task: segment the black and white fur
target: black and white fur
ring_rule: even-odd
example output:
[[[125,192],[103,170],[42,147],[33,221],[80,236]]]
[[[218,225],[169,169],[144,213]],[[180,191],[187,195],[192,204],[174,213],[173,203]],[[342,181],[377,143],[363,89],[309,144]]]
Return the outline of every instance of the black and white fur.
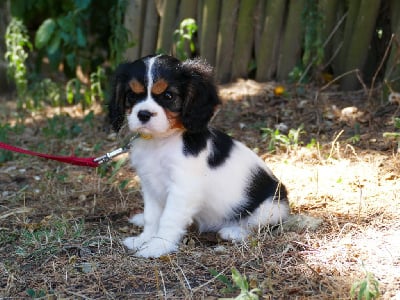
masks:
[[[158,257],[178,250],[178,246],[189,225],[195,222],[201,232],[209,231],[216,232],[225,240],[240,241],[246,238],[253,228],[268,224],[276,224],[287,218],[289,211],[286,189],[277,179],[261,159],[247,147],[220,131],[210,128],[208,124],[220,102],[213,80],[211,67],[200,59],[181,61],[166,55],[148,56],[130,63],[125,63],[119,66],[116,72],[112,98],[109,105],[109,116],[115,130],[119,131],[126,121],[130,131],[140,133],[148,138],[140,138],[134,141],[130,155],[132,165],[140,178],[144,203],[144,213],[133,216],[129,221],[144,228],[140,235],[126,238],[123,243],[127,248],[135,250],[137,256],[148,257]]]

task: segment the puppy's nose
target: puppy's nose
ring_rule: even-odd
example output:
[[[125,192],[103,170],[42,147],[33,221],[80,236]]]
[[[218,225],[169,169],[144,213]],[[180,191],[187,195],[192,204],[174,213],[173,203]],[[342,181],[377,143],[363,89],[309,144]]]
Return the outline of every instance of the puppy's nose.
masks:
[[[137,115],[138,119],[143,123],[145,123],[149,121],[153,114],[153,113],[149,112],[151,111],[145,110],[140,110]]]

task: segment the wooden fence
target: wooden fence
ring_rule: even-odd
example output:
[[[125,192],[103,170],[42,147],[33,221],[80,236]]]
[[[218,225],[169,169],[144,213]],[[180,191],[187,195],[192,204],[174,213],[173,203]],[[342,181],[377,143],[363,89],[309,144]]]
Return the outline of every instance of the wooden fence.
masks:
[[[321,78],[342,76],[341,87],[346,90],[358,88],[361,81],[369,84],[374,79],[386,80],[390,88],[395,88],[400,73],[397,63],[400,58],[397,37],[400,33],[400,1],[396,0],[318,0],[154,0],[130,0],[125,14],[125,26],[129,29],[134,46],[127,51],[126,56],[131,60],[157,52],[174,54],[173,32],[185,18],[192,18],[196,20],[199,29],[195,39],[196,47],[196,55],[202,56],[215,67],[217,80],[222,83],[241,77],[252,77],[259,81],[275,80],[302,79],[308,77]],[[296,78],[296,69],[299,73]]]

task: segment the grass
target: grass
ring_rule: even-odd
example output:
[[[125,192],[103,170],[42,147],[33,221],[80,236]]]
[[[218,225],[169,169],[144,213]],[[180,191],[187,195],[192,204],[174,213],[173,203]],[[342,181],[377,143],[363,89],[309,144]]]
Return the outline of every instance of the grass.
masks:
[[[397,142],[384,140],[382,133],[393,131],[392,115],[388,114],[388,121],[378,119],[373,122],[389,125],[375,132],[365,124],[360,124],[360,140],[350,144],[348,140],[354,133],[353,127],[330,119],[317,129],[315,120],[305,113],[298,115],[295,100],[284,106],[265,105],[265,95],[259,99],[254,96],[228,101],[217,117],[214,125],[227,131],[253,148],[258,148],[259,154],[288,188],[292,213],[312,217],[322,222],[317,228],[307,225],[282,230],[261,229],[245,244],[234,244],[223,242],[214,234],[199,234],[194,230],[189,231],[181,245],[179,252],[156,259],[137,258],[123,247],[121,240],[126,236],[139,234],[140,228],[127,224],[127,216],[142,210],[139,182],[123,158],[97,170],[65,165],[24,156],[0,163],[0,297],[27,298],[130,299],[206,299],[230,298],[249,299],[344,299],[376,296],[376,282],[381,300],[398,296],[400,259],[399,194],[400,162],[396,152]],[[61,112],[50,109],[25,118],[20,131],[6,129],[9,142],[35,147],[51,153],[69,153],[78,149],[81,156],[94,156],[119,146],[122,139],[102,130],[104,123],[99,108],[93,107],[93,113],[83,112],[77,107],[66,107]],[[297,130],[304,124],[304,133],[294,136],[288,146],[278,144],[273,154],[268,150],[270,138],[263,139],[257,124],[265,124],[265,128],[275,128],[266,116],[277,116],[278,120]],[[0,112],[0,124],[15,124],[6,112]],[[74,123],[82,130],[76,134],[72,130]],[[316,114],[331,107],[316,107]],[[49,129],[48,134],[42,131],[47,125]],[[366,132],[374,135],[365,137]],[[246,126],[234,126],[240,123]]]

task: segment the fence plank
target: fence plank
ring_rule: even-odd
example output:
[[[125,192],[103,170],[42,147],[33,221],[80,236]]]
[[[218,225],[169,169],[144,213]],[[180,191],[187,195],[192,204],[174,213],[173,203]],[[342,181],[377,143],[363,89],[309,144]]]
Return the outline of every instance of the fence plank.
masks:
[[[282,30],[282,26],[285,9],[285,1],[277,0],[269,0],[266,7],[265,18],[261,37],[256,59],[257,65],[256,80],[260,81],[264,81],[272,79],[277,67],[277,60],[280,38]]]
[[[375,28],[376,19],[378,15],[380,4],[380,0],[362,0],[360,4],[358,15],[354,27],[353,35],[347,53],[344,65],[344,72],[355,69],[362,70],[363,67],[368,54],[369,47]],[[356,89],[359,85],[358,77],[354,74],[351,75],[344,77],[341,81],[340,85],[343,90],[351,90]]]
[[[302,31],[302,13],[304,8],[305,0],[289,0],[289,10],[287,18],[286,25],[284,32],[280,49],[279,62],[278,60],[277,79],[280,80],[286,80],[289,74],[300,60],[301,49]]]
[[[358,13],[360,6],[361,0],[355,0],[349,1],[349,5],[348,12],[345,24],[344,31],[343,42],[338,61],[336,73],[340,74],[344,73],[345,69],[345,64],[349,48],[352,40],[355,24],[357,19]]]
[[[145,7],[144,0],[133,0],[128,2],[128,3],[124,20],[124,25],[130,32],[130,40],[134,42],[134,46],[127,49],[125,54],[125,58],[129,60],[134,60],[140,57],[140,47],[142,39],[143,25],[144,19],[143,15]]]
[[[233,56],[234,40],[234,36],[233,32],[235,32],[237,21],[237,17],[239,6],[239,0],[231,0],[227,1],[223,1],[222,3],[217,44],[216,69],[216,78],[220,83],[224,83],[228,82],[231,78],[231,68]]]
[[[215,65],[216,49],[217,40],[218,24],[220,5],[221,1],[215,0],[204,0],[203,2],[202,17],[200,35],[200,52],[201,56],[205,58],[211,65]]]
[[[335,33],[333,31],[338,22],[337,18],[338,8],[338,0],[320,0],[319,5],[319,9],[323,17],[324,26],[322,29],[322,35],[323,43],[327,43],[324,48],[324,52],[325,62],[331,60],[333,55],[335,51],[333,51],[335,46],[332,37]]]
[[[179,11],[179,19],[178,17],[179,23],[184,19],[189,18],[196,18],[197,8],[197,0],[183,0],[182,2],[181,0]]]
[[[156,42],[158,33],[159,19],[155,0],[147,0],[146,3],[146,9],[144,27],[143,31],[143,35],[140,55],[143,56],[154,54],[156,50]]]
[[[257,0],[242,0],[239,8],[238,23],[236,32],[234,49],[233,58],[232,71],[231,78],[247,77],[248,73],[248,69],[250,61],[254,43],[254,10],[257,4]]]
[[[172,40],[173,32],[177,26],[177,16],[178,0],[164,0],[162,4],[161,16],[157,44],[157,51],[161,51],[165,53],[171,53]]]
[[[394,37],[389,58],[386,65],[385,78],[389,87],[389,91],[400,92],[400,30],[400,1],[396,0],[391,0],[390,4],[391,20],[391,30]]]

